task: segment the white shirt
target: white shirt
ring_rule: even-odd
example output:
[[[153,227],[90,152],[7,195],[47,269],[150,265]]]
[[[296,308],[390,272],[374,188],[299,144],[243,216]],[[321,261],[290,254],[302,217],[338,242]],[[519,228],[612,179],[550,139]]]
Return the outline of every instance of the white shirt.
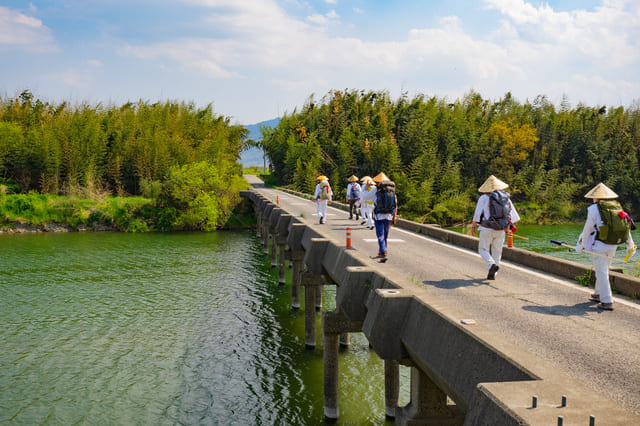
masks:
[[[490,210],[489,206],[490,202],[490,195],[485,193],[480,196],[477,203],[472,221],[479,223],[478,230],[493,230],[493,228],[484,227],[480,224],[482,216],[487,220],[490,216]],[[521,219],[515,208],[510,198],[509,200],[510,214],[510,222],[515,223]]]
[[[595,250],[601,250],[616,249],[617,245],[607,244],[595,238],[598,230],[603,223],[597,203],[594,203],[587,208],[587,218],[583,230],[578,239],[578,243],[576,248],[579,252],[583,247],[585,251]],[[630,231],[626,243],[627,248],[635,246],[631,236],[631,232]]]
[[[370,185],[368,190],[367,188],[366,190],[366,185],[361,188],[360,203],[361,204],[364,202],[372,206],[376,203],[375,202],[377,189],[375,185]],[[367,195],[369,194],[374,194],[372,195]]]

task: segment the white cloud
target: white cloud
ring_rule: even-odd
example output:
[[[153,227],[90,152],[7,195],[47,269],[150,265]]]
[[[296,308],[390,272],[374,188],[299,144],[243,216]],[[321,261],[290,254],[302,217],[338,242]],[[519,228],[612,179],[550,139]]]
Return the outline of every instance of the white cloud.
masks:
[[[546,3],[536,7],[523,0],[484,0],[487,8],[499,10],[504,16],[508,26],[515,28],[517,34],[511,34],[511,37],[526,38],[531,46],[539,46],[543,49],[550,46],[555,53],[567,56],[580,56],[594,60],[604,61],[614,67],[622,66],[637,62],[640,58],[640,28],[640,1],[606,0],[592,11],[576,10],[569,12],[556,12]]]
[[[85,89],[91,87],[93,81],[93,77],[90,73],[73,69],[68,69],[64,71],[46,74],[45,79],[55,82],[56,84],[72,88]]]
[[[53,41],[50,30],[39,20],[8,8],[0,5],[0,48],[3,46],[18,47],[24,49],[36,51],[44,51],[53,49]]]
[[[307,17],[307,20],[312,23],[325,26],[331,23],[339,23],[339,15],[334,11],[336,10],[332,10],[325,14],[326,15],[315,14]]]
[[[392,89],[388,84],[418,87],[424,91],[447,90],[440,95],[462,94],[472,88],[487,96],[500,96],[509,90],[519,97],[534,97],[539,94],[558,95],[575,92],[580,97],[598,99],[606,93],[626,91],[638,94],[639,87],[628,70],[640,66],[640,4],[622,0],[607,0],[592,11],[557,12],[545,4],[535,6],[523,0],[485,0],[486,7],[501,12],[503,22],[491,34],[475,37],[465,31],[464,23],[454,16],[442,18],[434,27],[408,29],[406,39],[398,41],[372,41],[351,37],[339,37],[326,30],[327,23],[340,25],[338,14],[334,10],[324,15],[312,15],[303,20],[292,17],[275,1],[271,0],[183,0],[212,9],[203,13],[207,23],[224,35],[218,38],[184,38],[162,43],[124,47],[126,54],[163,63],[174,60],[184,70],[215,78],[246,80],[256,69],[267,84],[273,84],[287,91],[307,94],[334,87]]]
[[[87,61],[87,64],[92,67],[96,68],[100,68],[104,65],[103,64],[100,60],[92,59]]]

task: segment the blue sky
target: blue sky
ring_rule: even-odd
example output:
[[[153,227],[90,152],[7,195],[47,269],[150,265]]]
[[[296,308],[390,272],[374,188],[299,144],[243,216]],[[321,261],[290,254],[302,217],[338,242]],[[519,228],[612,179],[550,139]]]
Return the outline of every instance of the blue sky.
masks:
[[[119,104],[140,99],[152,102],[168,100],[194,101],[200,107],[212,102],[215,113],[230,117],[235,124],[250,124],[274,118],[303,105],[311,93],[318,99],[334,89],[386,90],[394,98],[405,92],[411,96],[422,93],[454,100],[473,90],[490,99],[497,99],[509,91],[522,102],[543,94],[558,106],[563,99],[572,104],[637,106],[640,102],[640,1],[636,0],[428,0],[371,1],[361,0],[113,0],[0,0],[0,95],[13,97],[28,88],[39,98],[54,102]]]

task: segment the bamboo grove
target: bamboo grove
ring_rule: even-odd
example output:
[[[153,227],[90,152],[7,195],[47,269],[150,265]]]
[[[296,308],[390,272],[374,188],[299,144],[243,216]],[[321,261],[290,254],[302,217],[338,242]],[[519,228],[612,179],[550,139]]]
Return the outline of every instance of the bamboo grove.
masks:
[[[3,193],[35,193],[91,196],[95,194],[140,195],[153,199],[156,207],[172,213],[166,228],[213,229],[222,223],[238,200],[238,191],[247,184],[241,177],[241,166],[237,161],[246,144],[247,130],[240,126],[230,125],[228,118],[214,115],[211,105],[199,109],[190,103],[165,102],[152,104],[142,101],[117,106],[53,104],[36,100],[28,90],[13,98],[0,98],[0,186]]]
[[[569,107],[566,101],[557,108],[542,95],[531,102],[519,103],[508,93],[497,101],[489,101],[473,91],[455,101],[420,95],[410,99],[405,95],[396,100],[391,100],[387,92],[347,90],[334,90],[317,102],[312,95],[300,110],[284,116],[276,128],[263,130],[263,146],[271,162],[277,183],[311,193],[318,174],[328,175],[338,196],[344,196],[347,179],[351,174],[376,176],[382,170],[396,182],[401,212],[405,217],[431,223],[450,224],[468,221],[472,216],[479,185],[492,173],[509,183],[511,193],[527,223],[551,223],[569,220],[584,210],[584,193],[601,180],[618,193],[624,206],[632,212],[640,210],[640,172],[638,168],[640,140],[640,112],[637,106],[629,109],[585,106]]]

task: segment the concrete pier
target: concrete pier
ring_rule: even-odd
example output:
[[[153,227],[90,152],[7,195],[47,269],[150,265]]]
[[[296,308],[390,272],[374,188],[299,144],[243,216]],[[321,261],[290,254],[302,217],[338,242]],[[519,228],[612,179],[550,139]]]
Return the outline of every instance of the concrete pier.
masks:
[[[447,405],[447,395],[434,383],[430,380],[428,376],[416,367],[411,367],[411,401],[407,406],[396,409],[396,419],[395,424],[400,426],[411,425],[433,425],[462,426],[464,422],[464,413],[454,405]]]
[[[389,420],[396,419],[396,411],[398,407],[400,383],[399,374],[399,363],[395,360],[385,360],[384,363],[385,398],[385,417]]]

